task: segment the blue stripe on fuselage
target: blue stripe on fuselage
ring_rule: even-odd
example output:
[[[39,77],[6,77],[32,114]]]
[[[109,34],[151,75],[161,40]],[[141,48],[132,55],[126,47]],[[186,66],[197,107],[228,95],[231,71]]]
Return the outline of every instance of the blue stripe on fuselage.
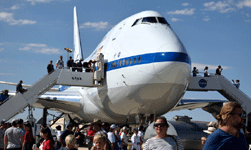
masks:
[[[191,65],[191,60],[188,54],[179,52],[160,52],[158,53],[148,53],[150,54],[137,55],[120,59],[115,60],[107,63],[106,71],[109,71],[126,67],[132,66],[145,64],[159,62],[168,62],[166,61],[182,62],[187,63]]]
[[[146,64],[158,62],[166,62],[170,61],[187,63],[191,66],[191,62],[190,58],[187,53],[177,52],[160,52],[158,53],[150,53],[141,55],[137,55],[123,58],[108,62],[107,64],[106,62],[106,71],[110,71],[113,70],[127,67],[132,66]],[[71,86],[62,86],[59,88],[59,92],[61,92],[69,88]],[[131,64],[130,62],[131,59]],[[118,66],[117,64],[118,62]],[[124,62],[124,66],[123,64]]]

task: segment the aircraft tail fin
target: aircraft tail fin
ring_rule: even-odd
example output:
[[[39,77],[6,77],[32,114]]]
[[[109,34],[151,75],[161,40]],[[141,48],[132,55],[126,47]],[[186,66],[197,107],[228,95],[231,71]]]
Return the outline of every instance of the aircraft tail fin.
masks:
[[[79,26],[77,18],[76,5],[74,8],[74,51],[73,58],[75,62],[77,62],[81,59],[83,60],[82,46],[81,43],[79,28]]]

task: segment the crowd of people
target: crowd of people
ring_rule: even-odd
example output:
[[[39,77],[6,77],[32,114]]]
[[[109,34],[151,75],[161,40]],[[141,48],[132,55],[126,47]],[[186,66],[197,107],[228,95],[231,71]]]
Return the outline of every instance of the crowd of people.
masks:
[[[222,69],[221,65],[219,65],[216,70],[215,75],[221,75],[222,70],[223,72],[223,67]],[[195,67],[194,66],[192,71],[193,77],[194,77],[198,76],[196,75],[199,74],[199,72],[197,68]],[[208,72],[209,67],[207,66],[205,66],[204,71],[204,77],[209,77],[210,76]]]
[[[232,78],[232,82],[234,86],[238,89],[239,89],[240,85],[240,80],[237,79],[235,82]],[[221,65],[219,65],[216,70],[215,75],[221,75],[222,70],[223,72],[223,67],[222,69]],[[200,73],[199,72],[197,68],[195,67],[193,67],[192,73],[194,78],[195,77]],[[204,77],[210,77],[209,73],[208,72],[209,67],[207,65],[204,69]]]
[[[82,72],[84,67],[85,71],[86,72],[94,72],[95,70],[95,65],[96,61],[89,60],[91,61],[88,62],[81,62],[84,60],[80,59],[76,64],[70,55],[68,62],[67,60],[67,62],[66,67],[67,65],[67,69],[71,69],[74,73],[75,71],[79,72]],[[0,92],[0,105],[7,99],[9,98],[8,92],[10,92],[6,89]],[[20,80],[16,87],[16,94],[20,92],[21,93],[23,93],[27,91],[27,89],[23,88],[22,84],[23,82],[24,81]],[[56,65],[56,69],[63,69],[64,67],[64,65],[63,56],[60,56],[60,58],[57,62]],[[49,64],[47,66],[47,70],[48,74],[51,74],[54,70],[53,61],[51,60]]]
[[[91,72],[95,71],[95,66],[94,68],[96,61],[89,60],[91,61],[87,62],[81,62],[84,60],[80,59],[78,62],[74,62],[74,59],[73,61],[72,56],[70,56],[69,59],[66,64],[67,69],[71,69],[74,73],[75,71],[79,72],[82,72],[84,67],[86,72]],[[56,69],[63,69],[65,67],[63,59],[63,56],[60,56],[60,58],[57,62],[56,65]],[[49,64],[47,66],[47,70],[48,74],[52,73],[54,70],[53,61],[51,60]]]
[[[127,126],[121,126],[114,124],[102,123],[101,120],[95,119],[90,125],[86,131],[86,135],[89,139],[88,146],[88,150],[125,150],[129,149],[136,150],[150,150],[154,149],[169,150],[183,150],[184,148],[181,140],[179,136],[166,134],[169,128],[169,125],[165,117],[160,116],[156,118],[153,125],[156,135],[144,142],[144,128],[140,125],[132,130],[134,133],[130,133],[131,129]],[[42,126],[40,133],[41,137],[34,147],[35,141],[32,132],[32,128],[29,122],[24,123],[22,119],[14,120],[10,124],[4,121],[1,122],[0,133],[0,150],[43,150],[77,150],[79,146],[80,142],[79,140],[81,136],[80,130],[78,126],[72,123],[69,123],[64,131],[61,131],[61,127],[57,125],[57,139],[53,138],[50,127]],[[219,150],[223,149],[240,150],[248,150],[249,146],[247,141],[250,141],[250,139],[247,140],[243,131],[242,131],[246,117],[240,104],[235,102],[227,102],[222,108],[216,118],[218,123],[212,122],[208,123],[208,129],[203,131],[208,134],[208,137],[202,137],[201,141],[203,145],[203,150]],[[129,141],[131,142],[129,147]]]
[[[32,149],[32,145],[34,141],[32,133],[32,127],[30,123],[28,122],[24,123],[22,119],[17,119],[19,120],[14,119],[10,122],[12,123],[9,123],[4,120],[1,121],[0,134],[0,149],[3,150],[7,150],[5,149],[12,150],[30,150]]]

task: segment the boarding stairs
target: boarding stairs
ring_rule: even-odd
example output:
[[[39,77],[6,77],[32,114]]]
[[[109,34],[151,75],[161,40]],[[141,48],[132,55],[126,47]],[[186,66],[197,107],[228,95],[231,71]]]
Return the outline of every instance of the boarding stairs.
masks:
[[[218,75],[210,74],[210,76],[208,77],[202,77],[200,76],[196,77],[192,77],[191,76],[190,81],[187,91],[217,91],[227,99],[230,101],[237,102],[241,104],[246,114],[251,117],[250,112],[251,112],[251,98],[249,97],[239,89],[234,86],[232,82],[227,79],[223,76],[222,75]],[[251,118],[250,117],[250,122],[251,120]]]
[[[94,72],[72,72],[71,69],[58,69],[53,72],[50,74],[46,75],[30,87],[27,92],[21,93],[20,92],[6,100],[4,102],[0,107],[0,120],[4,119],[8,120],[19,113],[23,111],[27,106],[31,106],[38,100],[39,96],[43,94],[52,88],[53,86],[58,85],[74,86],[89,87],[95,87],[102,86],[103,75],[104,71],[103,62],[103,56],[101,56],[101,61],[98,61],[98,67],[99,69]]]

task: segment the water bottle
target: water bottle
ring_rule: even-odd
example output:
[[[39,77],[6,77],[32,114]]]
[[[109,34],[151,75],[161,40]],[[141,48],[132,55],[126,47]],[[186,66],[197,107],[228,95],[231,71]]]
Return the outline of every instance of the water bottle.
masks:
[[[37,145],[35,143],[34,145],[33,143],[32,150],[36,150],[37,149]]]

